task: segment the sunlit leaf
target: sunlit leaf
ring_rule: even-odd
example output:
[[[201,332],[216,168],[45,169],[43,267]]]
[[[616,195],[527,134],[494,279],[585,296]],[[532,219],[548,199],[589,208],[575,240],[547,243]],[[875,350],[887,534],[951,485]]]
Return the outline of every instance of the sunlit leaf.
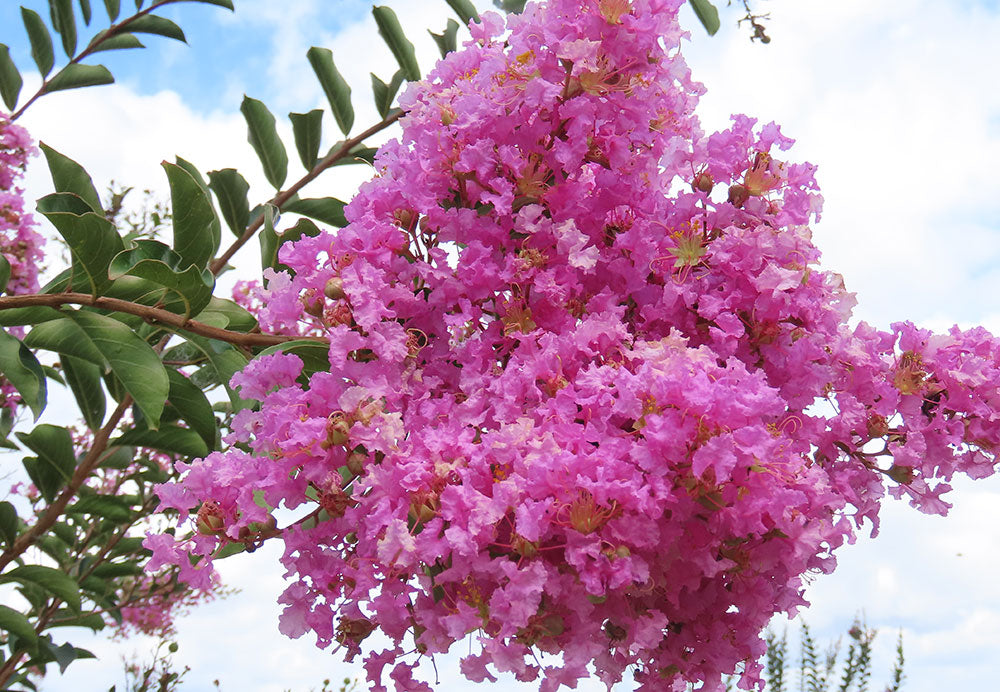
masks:
[[[263,103],[255,99],[245,96],[241,106],[241,110],[248,125],[248,140],[260,159],[267,179],[276,189],[280,189],[287,176],[287,168],[288,160],[286,151],[277,133],[275,119]]]
[[[112,284],[107,272],[112,259],[124,249],[123,243],[112,223],[102,215],[91,211],[84,211],[86,207],[78,196],[68,193],[55,193],[38,200],[38,209],[55,227],[72,251],[74,259],[86,273],[91,293],[96,296],[104,292]]]
[[[212,225],[216,220],[215,213],[207,189],[187,171],[178,165],[163,161],[162,165],[166,172],[170,186],[174,240],[174,250],[184,261],[201,269],[205,268],[219,246],[221,240],[218,228]]]

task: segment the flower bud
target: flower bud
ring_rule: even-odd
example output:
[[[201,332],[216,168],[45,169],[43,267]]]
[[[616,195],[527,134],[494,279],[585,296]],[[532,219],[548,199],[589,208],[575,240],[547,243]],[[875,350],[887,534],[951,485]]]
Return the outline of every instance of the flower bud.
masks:
[[[326,283],[324,289],[324,295],[331,300],[341,300],[347,297],[343,287],[343,280],[339,277],[331,277]]]
[[[750,196],[750,192],[745,185],[737,183],[729,187],[728,196],[728,202],[740,209]]]
[[[692,182],[692,188],[697,191],[707,194],[711,193],[714,186],[714,181],[711,175],[708,171],[704,170],[697,174]]]

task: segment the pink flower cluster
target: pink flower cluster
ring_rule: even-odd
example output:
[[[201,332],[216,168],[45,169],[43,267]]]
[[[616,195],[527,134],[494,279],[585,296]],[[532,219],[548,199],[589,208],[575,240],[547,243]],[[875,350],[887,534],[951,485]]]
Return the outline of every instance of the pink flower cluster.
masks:
[[[689,681],[717,691],[721,673],[742,672],[745,690],[760,684],[761,629],[774,614],[800,607],[805,575],[834,569],[834,551],[868,520],[874,532],[886,488],[925,511],[945,513],[945,483],[956,471],[979,477],[993,473],[1000,439],[1000,342],[982,330],[935,335],[901,322],[887,332],[847,323],[854,300],[838,275],[821,270],[808,226],[822,205],[810,165],[785,161],[790,142],[776,127],[737,115],[728,130],[705,135],[694,113],[699,90],[679,52],[678,0],[548,0],[506,20],[486,13],[468,42],[404,95],[403,135],[378,153],[377,175],[347,208],[349,227],[284,247],[280,259],[294,271],[269,275],[260,319],[267,330],[328,336],[330,371],[308,374],[296,355],[276,354],[253,361],[232,383],[261,404],[236,415],[230,450],[194,461],[180,483],[159,487],[162,506],[193,514],[193,536],[152,535],[153,565],[176,562],[194,582],[207,579],[219,547],[282,537],[289,585],[282,598],[281,632],[365,655],[372,690],[385,690],[384,667],[398,690],[430,690],[413,676],[416,662],[468,638],[476,645],[460,666],[470,680],[492,679],[501,670],[552,691],[593,673],[610,685],[630,670],[643,690],[682,690]],[[278,506],[302,516],[279,530],[269,512]],[[389,644],[384,650],[365,639],[377,629]]]
[[[38,274],[43,254],[42,249],[43,239],[33,228],[34,224],[31,215],[24,212],[23,190],[15,186],[26,167],[28,158],[36,152],[27,131],[11,122],[0,113],[0,251],[11,265],[10,277],[6,289],[6,294],[13,295],[31,293],[38,290]],[[0,380],[0,406],[12,408],[20,401],[15,389],[5,380]]]

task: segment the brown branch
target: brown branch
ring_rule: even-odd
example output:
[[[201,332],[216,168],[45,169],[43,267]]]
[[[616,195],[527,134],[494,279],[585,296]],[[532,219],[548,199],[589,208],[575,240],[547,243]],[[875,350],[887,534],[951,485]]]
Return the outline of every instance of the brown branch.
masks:
[[[290,200],[306,185],[338,161],[350,155],[350,150],[373,135],[387,128],[399,120],[403,116],[403,111],[397,111],[358,135],[343,142],[315,165],[308,173],[287,189],[277,194],[268,202],[280,208]],[[218,275],[238,250],[250,240],[263,224],[263,214],[250,224],[241,236],[217,258],[212,261],[209,268],[214,275]]]
[[[163,325],[187,331],[198,335],[244,347],[269,346],[285,343],[295,340],[308,340],[322,343],[326,341],[323,337],[278,335],[238,332],[215,327],[166,310],[119,299],[106,297],[95,297],[89,294],[69,292],[53,294],[31,294],[15,296],[0,297],[0,310],[37,306],[56,307],[67,304],[84,305],[139,316],[149,323]]]

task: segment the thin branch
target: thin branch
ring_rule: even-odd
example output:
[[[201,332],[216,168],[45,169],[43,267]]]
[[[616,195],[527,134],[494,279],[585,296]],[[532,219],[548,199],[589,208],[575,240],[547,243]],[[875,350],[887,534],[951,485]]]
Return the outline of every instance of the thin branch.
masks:
[[[162,0],[136,13],[116,24],[111,24],[105,31],[94,36],[85,49],[75,56],[62,68],[49,78],[45,79],[39,89],[23,106],[10,116],[10,122],[16,121],[37,99],[49,92],[47,87],[70,65],[77,64],[99,50],[99,46],[109,39],[121,33],[132,23],[138,19],[166,5],[184,1],[182,0]]]
[[[9,563],[21,555],[55,524],[73,498],[100,462],[112,433],[133,402],[131,395],[126,395],[103,427],[95,434],[93,443],[89,452],[76,468],[68,484],[60,494],[46,509],[43,515],[5,551],[0,556],[0,572],[4,569]]]
[[[0,311],[7,309],[36,306],[56,307],[67,304],[84,305],[139,316],[149,323],[163,325],[244,347],[269,346],[285,343],[295,340],[308,340],[322,343],[326,341],[323,337],[278,335],[238,332],[215,327],[166,310],[119,299],[106,297],[95,297],[89,294],[69,292],[54,294],[34,294],[0,297]]]
[[[358,135],[343,142],[315,165],[312,169],[289,188],[277,194],[268,202],[280,208],[290,200],[305,186],[338,161],[348,156],[353,148],[371,136],[387,128],[399,120],[403,116],[403,111],[397,111]],[[240,237],[224,252],[210,264],[209,268],[214,275],[218,275],[238,250],[250,240],[263,224],[263,214],[251,223]]]

